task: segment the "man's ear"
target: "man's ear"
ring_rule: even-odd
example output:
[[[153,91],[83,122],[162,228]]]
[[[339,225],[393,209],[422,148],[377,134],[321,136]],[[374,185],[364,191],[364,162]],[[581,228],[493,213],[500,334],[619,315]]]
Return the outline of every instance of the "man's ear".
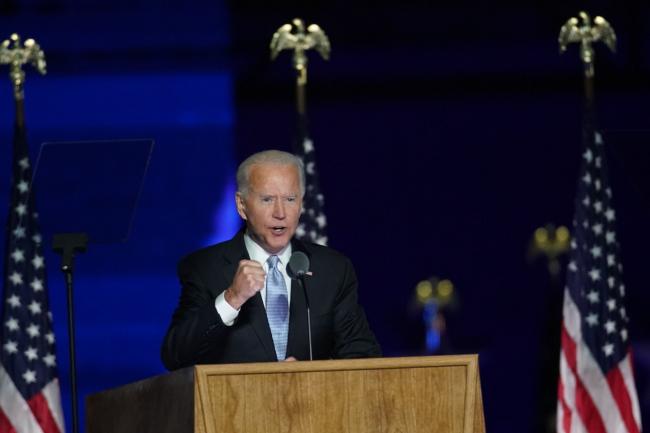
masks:
[[[236,202],[237,211],[241,218],[245,221],[247,220],[246,212],[246,208],[245,204],[244,199],[240,192],[236,192],[235,198]]]

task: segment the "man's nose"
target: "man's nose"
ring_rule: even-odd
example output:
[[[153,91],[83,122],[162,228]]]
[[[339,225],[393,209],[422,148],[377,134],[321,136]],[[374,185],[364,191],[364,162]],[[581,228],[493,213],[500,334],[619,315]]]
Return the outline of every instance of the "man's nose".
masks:
[[[273,217],[280,219],[284,219],[286,215],[285,210],[284,204],[281,200],[277,200],[274,205],[273,212]]]

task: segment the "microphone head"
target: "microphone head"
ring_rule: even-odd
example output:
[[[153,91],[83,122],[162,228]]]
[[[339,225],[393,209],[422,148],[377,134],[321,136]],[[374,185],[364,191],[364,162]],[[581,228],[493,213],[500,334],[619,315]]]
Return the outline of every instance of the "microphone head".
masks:
[[[310,261],[306,254],[300,251],[295,251],[297,252],[293,252],[288,263],[287,268],[287,273],[290,278],[294,279],[299,278],[309,271]]]

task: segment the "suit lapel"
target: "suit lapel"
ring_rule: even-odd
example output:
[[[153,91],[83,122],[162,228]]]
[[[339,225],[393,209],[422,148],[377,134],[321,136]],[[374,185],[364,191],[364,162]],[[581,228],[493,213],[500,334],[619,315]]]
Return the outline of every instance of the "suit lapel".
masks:
[[[258,292],[243,305],[240,313],[240,317],[248,317],[251,326],[255,332],[270,360],[276,360],[277,358],[267,317],[260,293]],[[250,260],[249,256],[245,247],[243,234],[245,230],[241,229],[237,234],[230,242],[230,244],[224,254],[227,263],[224,269],[224,276],[228,282],[232,282],[238,267],[240,260]]]

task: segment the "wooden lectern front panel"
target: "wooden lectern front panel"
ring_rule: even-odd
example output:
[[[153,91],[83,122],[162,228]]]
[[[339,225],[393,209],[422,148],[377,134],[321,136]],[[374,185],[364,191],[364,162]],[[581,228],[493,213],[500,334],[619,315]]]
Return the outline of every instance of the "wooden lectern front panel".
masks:
[[[332,433],[337,432],[360,433],[408,433],[431,432],[466,433],[474,430],[474,426],[465,426],[466,422],[474,423],[473,412],[469,418],[465,410],[468,399],[468,380],[473,380],[466,364],[438,366],[410,365],[406,368],[386,366],[385,362],[377,360],[377,368],[373,368],[372,361],[365,360],[362,368],[356,368],[358,361],[350,361],[347,369],[339,360],[333,370],[326,360],[320,372],[313,362],[301,371],[300,363],[296,363],[296,371],[287,372],[285,367],[270,375],[268,369],[257,374],[248,370],[238,373],[233,370],[219,371],[218,366],[204,374],[198,371],[202,416],[196,416],[196,431],[208,433]]]

